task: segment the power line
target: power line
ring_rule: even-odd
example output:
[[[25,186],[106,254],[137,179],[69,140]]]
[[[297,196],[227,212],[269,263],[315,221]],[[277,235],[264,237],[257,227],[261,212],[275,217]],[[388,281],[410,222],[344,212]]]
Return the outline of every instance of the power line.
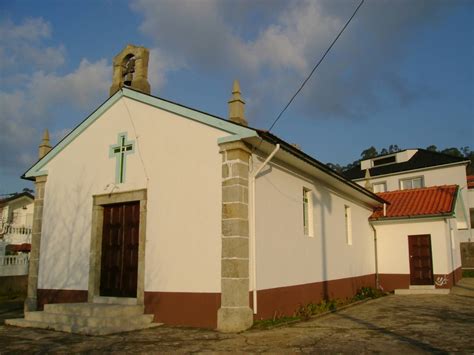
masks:
[[[365,0],[361,0],[361,1],[353,13],[339,33],[332,42],[328,48],[320,59],[313,68],[311,72],[303,82],[300,87],[292,97],[283,109],[279,114],[268,130],[270,132],[282,116],[283,114],[293,101],[309,80],[318,67],[320,65],[341,35],[355,16],[359,9],[361,7]]]

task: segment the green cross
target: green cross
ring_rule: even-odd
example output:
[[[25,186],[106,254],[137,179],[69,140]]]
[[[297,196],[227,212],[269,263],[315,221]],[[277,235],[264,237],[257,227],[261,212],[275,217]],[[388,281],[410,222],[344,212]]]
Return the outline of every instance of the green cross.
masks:
[[[134,153],[134,141],[127,141],[127,133],[118,133],[117,144],[113,145],[110,145],[109,152],[109,158],[116,158],[116,162],[115,183],[122,183],[125,181],[126,165],[126,156],[130,154]]]

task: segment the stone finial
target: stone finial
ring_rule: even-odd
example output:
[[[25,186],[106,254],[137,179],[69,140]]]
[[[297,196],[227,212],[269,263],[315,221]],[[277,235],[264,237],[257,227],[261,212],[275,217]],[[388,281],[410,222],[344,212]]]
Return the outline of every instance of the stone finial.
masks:
[[[245,103],[241,97],[240,85],[238,80],[234,80],[232,92],[232,96],[228,103],[229,105],[229,120],[236,123],[246,126],[249,125],[245,117],[244,108],[245,110]]]
[[[113,62],[113,80],[112,85],[110,88],[110,96],[114,95],[119,90],[123,87],[129,87],[147,94],[150,94],[151,90],[148,80],[148,74],[149,52],[148,48],[131,45],[127,45],[121,52],[114,57]]]
[[[368,190],[372,191],[373,186],[372,185],[370,182],[370,179],[371,177],[369,169],[366,169],[365,178],[365,188]]]
[[[49,136],[49,132],[48,129],[44,129],[46,130],[44,131],[41,143],[39,146],[39,151],[38,155],[39,159],[40,159],[46,155],[52,148],[50,144]]]

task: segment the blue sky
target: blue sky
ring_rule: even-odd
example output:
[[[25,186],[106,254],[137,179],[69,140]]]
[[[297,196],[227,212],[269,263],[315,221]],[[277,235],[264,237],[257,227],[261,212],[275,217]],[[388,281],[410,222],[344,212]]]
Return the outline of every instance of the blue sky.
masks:
[[[3,84],[0,89],[0,195],[32,186],[18,178],[35,160],[42,129],[49,128],[54,144],[107,98],[112,75],[111,60],[128,43],[145,46],[151,49],[150,76],[152,94],[223,117],[227,116],[227,105],[233,78],[240,79],[250,126],[267,129],[357,6],[359,0],[284,1],[214,0],[46,1],[0,1],[0,74]],[[474,1],[402,0],[396,1],[366,0],[360,11],[311,80],[273,130],[281,138],[301,145],[302,149],[321,161],[345,164],[359,158],[360,151],[372,145],[380,149],[394,143],[403,148],[424,147],[435,143],[439,148],[467,146],[474,147]]]

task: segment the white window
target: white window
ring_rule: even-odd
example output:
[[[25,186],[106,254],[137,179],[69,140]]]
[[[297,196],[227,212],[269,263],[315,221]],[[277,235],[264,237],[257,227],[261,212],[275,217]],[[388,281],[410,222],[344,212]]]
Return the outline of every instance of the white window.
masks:
[[[375,193],[386,192],[387,190],[386,182],[382,182],[378,183],[374,183],[373,186],[373,192]]]
[[[345,225],[346,237],[346,241],[348,245],[352,245],[352,226],[351,209],[349,206],[345,205],[344,207],[345,213]]]
[[[424,187],[423,178],[424,177],[415,177],[417,178],[401,179],[400,182],[400,187],[402,190],[411,189],[421,188]]]
[[[313,207],[311,190],[304,188],[303,189],[303,218],[304,234],[307,236],[313,237]]]

